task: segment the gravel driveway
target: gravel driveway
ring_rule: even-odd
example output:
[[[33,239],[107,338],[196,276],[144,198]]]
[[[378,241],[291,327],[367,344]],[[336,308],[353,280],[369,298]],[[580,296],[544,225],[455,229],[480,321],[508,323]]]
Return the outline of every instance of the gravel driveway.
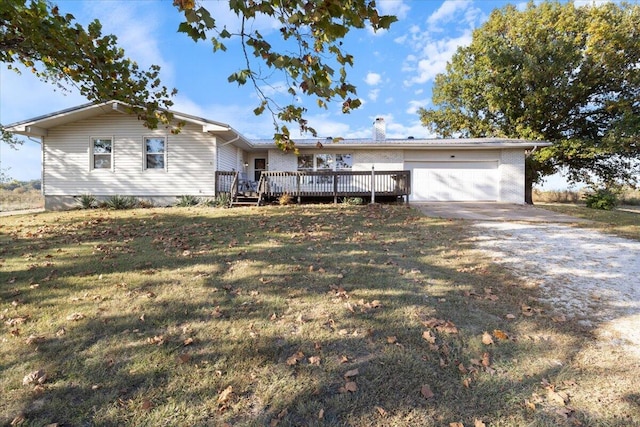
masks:
[[[480,221],[472,222],[476,246],[505,267],[541,288],[541,301],[548,303],[554,308],[554,315],[564,314],[568,319],[576,319],[585,326],[590,327],[604,345],[622,347],[640,359],[640,242],[619,238],[592,230],[576,228],[556,223],[534,223]]]

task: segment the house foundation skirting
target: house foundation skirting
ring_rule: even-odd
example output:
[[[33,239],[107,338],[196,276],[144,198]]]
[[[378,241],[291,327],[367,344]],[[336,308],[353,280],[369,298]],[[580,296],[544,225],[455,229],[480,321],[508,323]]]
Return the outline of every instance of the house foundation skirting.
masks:
[[[50,211],[55,211],[76,209],[81,207],[79,200],[81,196],[79,195],[74,196],[60,195],[48,195],[44,197],[45,203],[45,210]],[[178,196],[167,196],[125,195],[119,195],[122,196],[130,196],[150,206],[155,206],[159,207],[175,205],[178,199]],[[98,203],[105,201],[115,195],[94,195]],[[213,195],[198,195],[198,197],[207,198],[213,198]]]

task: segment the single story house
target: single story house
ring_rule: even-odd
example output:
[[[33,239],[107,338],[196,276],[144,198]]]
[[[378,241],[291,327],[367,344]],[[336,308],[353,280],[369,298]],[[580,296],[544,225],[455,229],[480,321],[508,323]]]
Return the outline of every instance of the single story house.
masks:
[[[104,103],[88,104],[5,126],[7,131],[40,139],[42,148],[42,187],[46,209],[54,210],[77,206],[77,197],[86,193],[103,198],[115,195],[129,195],[158,204],[170,205],[181,195],[215,197],[221,186],[220,181],[227,173],[257,182],[264,176],[273,178],[271,191],[277,191],[276,176],[297,176],[297,188],[330,181],[328,188],[338,189],[337,176],[347,176],[352,187],[362,180],[359,176],[385,173],[395,181],[396,190],[402,178],[401,196],[404,192],[410,201],[491,201],[524,204],[524,173],[526,153],[537,147],[551,145],[547,142],[494,138],[468,139],[386,139],[384,119],[375,119],[371,139],[350,139],[318,138],[296,141],[299,153],[278,150],[272,140],[249,140],[227,124],[173,111],[175,120],[185,123],[180,133],[174,135],[166,128],[148,129],[122,102],[110,101]]]

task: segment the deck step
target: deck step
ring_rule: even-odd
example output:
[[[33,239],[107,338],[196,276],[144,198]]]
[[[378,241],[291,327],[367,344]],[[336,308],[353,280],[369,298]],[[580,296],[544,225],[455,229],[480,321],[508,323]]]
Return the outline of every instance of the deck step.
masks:
[[[236,199],[231,202],[231,206],[258,206],[259,204],[259,197],[243,196],[238,196]]]

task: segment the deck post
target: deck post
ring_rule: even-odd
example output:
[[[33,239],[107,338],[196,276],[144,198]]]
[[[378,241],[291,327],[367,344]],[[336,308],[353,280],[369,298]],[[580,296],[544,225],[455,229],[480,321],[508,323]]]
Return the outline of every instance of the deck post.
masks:
[[[374,167],[372,164],[371,173],[371,204],[374,204],[375,202],[375,172]]]
[[[297,181],[297,203],[300,204],[301,202],[301,175],[299,174],[295,175],[297,176],[296,183]]]
[[[338,174],[334,172],[333,175],[333,190],[334,200],[334,204],[337,204],[337,200],[338,198],[337,194],[338,186]]]

